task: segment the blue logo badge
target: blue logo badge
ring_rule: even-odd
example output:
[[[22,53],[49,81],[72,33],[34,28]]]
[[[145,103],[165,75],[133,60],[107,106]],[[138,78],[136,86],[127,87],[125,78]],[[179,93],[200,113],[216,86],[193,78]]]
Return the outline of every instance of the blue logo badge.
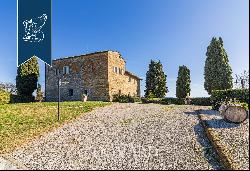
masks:
[[[32,57],[35,56],[39,58],[47,64],[51,65],[52,42],[51,41],[51,0],[18,0],[18,36],[17,40],[18,48],[18,52],[17,56],[18,60],[18,66],[28,60]]]

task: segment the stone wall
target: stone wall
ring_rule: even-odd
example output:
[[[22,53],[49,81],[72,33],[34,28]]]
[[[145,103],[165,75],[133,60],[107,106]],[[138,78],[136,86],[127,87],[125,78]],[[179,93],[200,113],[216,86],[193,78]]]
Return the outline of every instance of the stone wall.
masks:
[[[62,83],[60,87],[61,95],[61,101],[67,101],[82,100],[82,94],[88,92],[88,100],[112,101],[112,96],[119,93],[124,94],[129,94],[132,96],[140,96],[140,80],[135,76],[129,74],[126,70],[125,66],[125,62],[118,52],[107,51],[90,54],[73,57],[66,58],[55,60],[51,63],[53,67],[46,66],[46,85],[45,89],[46,101],[57,101],[58,97],[57,75],[56,74],[55,68],[57,68],[61,71],[59,75],[61,79]],[[70,69],[68,74],[63,75],[63,67],[68,65]],[[73,94],[70,95],[70,89],[73,90]],[[114,67],[116,67],[117,72],[114,72]]]
[[[84,57],[83,68],[83,87],[88,90],[88,99],[90,100],[94,100],[109,101],[110,97],[109,96],[108,90],[109,86],[108,79],[108,52],[105,52],[105,53],[89,55]]]
[[[125,61],[118,52],[109,52],[109,59],[108,61],[109,65],[108,69],[109,81],[109,89],[110,99],[112,102],[112,96],[115,94],[120,94],[118,93],[125,94],[129,94],[132,96],[140,96],[140,80],[137,78],[130,75],[126,72],[125,73],[126,69],[125,66],[126,62]],[[119,67],[117,68],[122,70],[122,72],[120,73],[115,73],[113,67]],[[129,82],[129,78],[131,79]]]
[[[135,96],[140,97],[140,80],[132,75],[131,75],[127,73],[125,73],[125,83],[123,89],[123,90],[125,93],[126,94],[130,94],[131,96]]]
[[[51,67],[47,65],[46,68],[46,84],[45,91],[46,101],[57,101],[58,99],[58,77],[56,74],[55,68],[58,68],[60,72],[59,77],[61,78],[61,82],[60,91],[61,101],[70,101],[81,100],[81,94],[82,94],[84,90],[82,78],[83,72],[82,67],[83,59],[79,58],[76,59],[72,58],[67,58],[69,59],[60,60],[56,60],[52,62],[52,67]],[[70,70],[69,69],[70,74],[63,75],[63,67],[65,66],[69,66]],[[73,89],[73,96],[69,96],[69,89]]]

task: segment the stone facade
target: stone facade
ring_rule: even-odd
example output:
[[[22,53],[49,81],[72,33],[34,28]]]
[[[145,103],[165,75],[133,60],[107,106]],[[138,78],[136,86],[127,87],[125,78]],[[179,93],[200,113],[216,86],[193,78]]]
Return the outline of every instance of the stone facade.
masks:
[[[52,61],[52,67],[46,65],[45,71],[46,76],[45,93],[46,101],[57,101],[58,97],[58,76],[61,80],[60,91],[61,101],[73,101],[82,99],[82,94],[84,93],[88,95],[88,100],[112,101],[113,94],[129,94],[132,96],[140,96],[140,78],[133,74],[127,71],[125,67],[126,62],[125,61],[118,52],[110,51],[103,51],[90,54],[58,59]]]

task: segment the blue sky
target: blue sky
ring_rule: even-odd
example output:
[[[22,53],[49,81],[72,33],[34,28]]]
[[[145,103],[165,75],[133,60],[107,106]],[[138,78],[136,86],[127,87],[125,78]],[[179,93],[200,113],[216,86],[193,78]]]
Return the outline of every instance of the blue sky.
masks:
[[[164,66],[164,70],[167,75],[167,84],[170,92],[166,95],[170,97],[175,97],[175,85],[179,65],[185,65],[189,67],[191,71],[191,96],[195,97],[208,96],[203,87],[204,78],[203,75],[206,49],[210,41],[213,36],[221,36],[224,42],[224,46],[228,54],[230,63],[234,73],[239,73],[249,69],[249,0],[130,0],[53,0],[52,9],[53,18],[52,29],[52,59],[70,56],[105,50],[114,50],[120,52],[127,62],[126,64],[127,70],[131,71],[144,79],[141,86],[143,91],[145,86],[145,74],[151,59],[160,60]],[[0,30],[0,81],[5,82],[11,82],[15,83],[16,67],[16,0],[0,0],[0,19],[1,23]],[[40,61],[41,73],[40,82],[44,85],[44,64]]]

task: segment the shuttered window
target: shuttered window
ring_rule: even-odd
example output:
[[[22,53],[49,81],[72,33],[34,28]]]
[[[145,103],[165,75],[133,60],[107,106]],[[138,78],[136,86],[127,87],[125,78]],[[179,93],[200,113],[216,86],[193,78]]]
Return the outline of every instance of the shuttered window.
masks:
[[[64,66],[63,69],[63,74],[69,74],[69,66]]]

